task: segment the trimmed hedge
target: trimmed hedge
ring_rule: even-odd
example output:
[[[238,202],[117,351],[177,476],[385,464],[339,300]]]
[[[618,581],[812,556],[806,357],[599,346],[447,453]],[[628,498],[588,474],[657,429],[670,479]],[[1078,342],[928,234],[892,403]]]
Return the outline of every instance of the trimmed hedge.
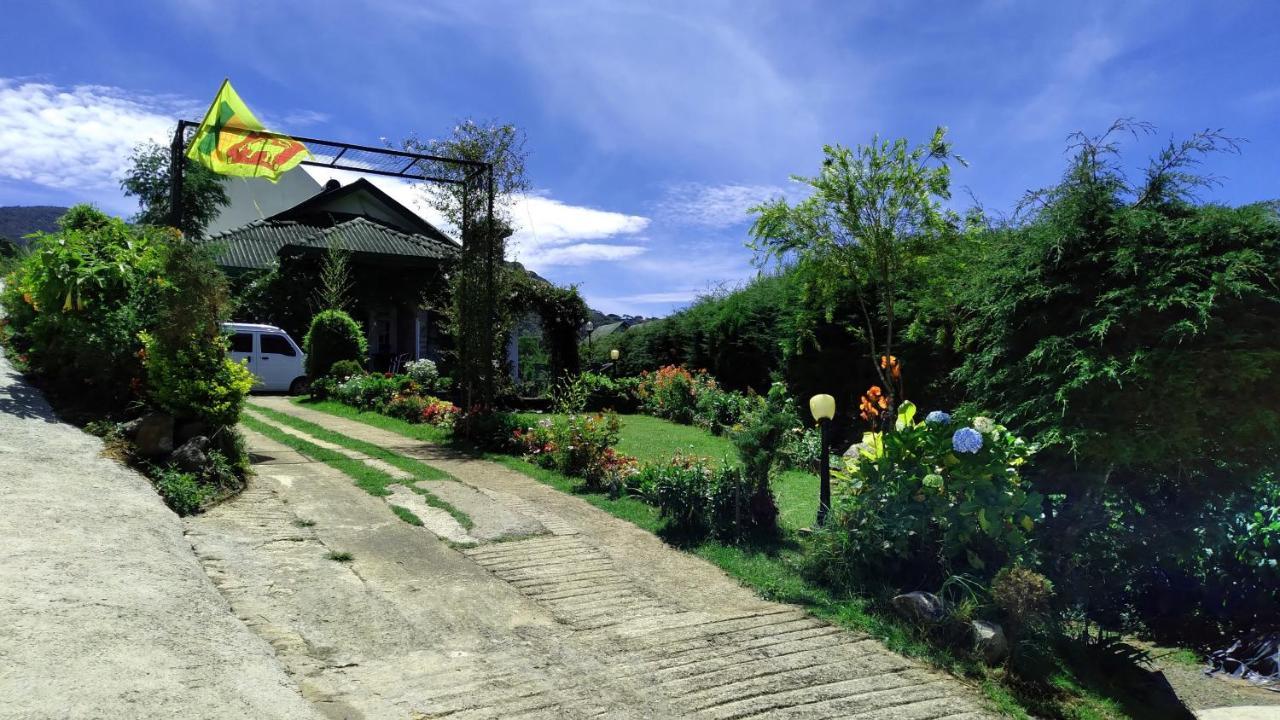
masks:
[[[362,363],[367,353],[367,342],[359,325],[345,312],[338,310],[323,310],[314,317],[304,340],[306,352],[306,372],[310,378],[319,378],[329,375],[334,364],[344,360]]]

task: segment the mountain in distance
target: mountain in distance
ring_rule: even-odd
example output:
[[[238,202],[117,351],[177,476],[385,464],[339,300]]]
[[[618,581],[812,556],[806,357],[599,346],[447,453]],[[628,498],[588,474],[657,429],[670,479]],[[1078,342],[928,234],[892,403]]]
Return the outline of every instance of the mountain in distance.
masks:
[[[57,220],[69,209],[65,207],[49,206],[0,206],[0,239],[6,239],[18,245],[26,245],[25,236],[35,232],[52,232],[58,229]]]

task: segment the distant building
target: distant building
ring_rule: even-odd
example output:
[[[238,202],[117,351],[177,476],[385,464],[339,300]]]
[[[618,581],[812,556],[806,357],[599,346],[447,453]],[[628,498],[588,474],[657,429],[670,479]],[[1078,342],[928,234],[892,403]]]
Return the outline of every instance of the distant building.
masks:
[[[332,245],[351,253],[353,316],[364,325],[369,344],[370,368],[380,369],[421,357],[438,358],[441,350],[441,315],[424,300],[439,296],[449,266],[461,256],[460,244],[364,178],[343,186],[333,179],[321,188],[306,173],[290,172],[274,187],[264,181],[227,183],[231,201],[202,242],[214,248],[217,263],[233,278],[274,268],[298,273],[295,284],[315,283],[324,254]],[[271,322],[285,328],[300,342],[314,310],[314,298],[303,292],[280,292],[281,303],[256,311],[266,317],[235,317],[238,322]],[[283,208],[274,207],[308,190],[310,194]],[[262,217],[267,205],[274,211]]]

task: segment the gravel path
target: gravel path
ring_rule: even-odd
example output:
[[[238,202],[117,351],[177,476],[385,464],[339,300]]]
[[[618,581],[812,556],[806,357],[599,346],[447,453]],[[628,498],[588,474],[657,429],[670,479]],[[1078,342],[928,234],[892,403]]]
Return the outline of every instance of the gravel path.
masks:
[[[278,462],[260,465],[258,482],[248,495],[188,522],[197,554],[237,611],[272,643],[308,698],[333,717],[580,718],[970,718],[987,717],[975,690],[888,651],[872,638],[828,625],[791,606],[763,601],[712,565],[668,547],[651,534],[502,466],[467,458],[381,430],[293,405],[284,398],[255,398],[256,403],[433,464],[493,501],[503,513],[527,518],[547,531],[537,536],[454,549],[423,528],[405,524],[391,514],[383,500],[366,495],[340,474],[316,463]],[[260,457],[286,457],[283,449],[251,433],[250,442]],[[332,552],[349,552],[354,560],[344,564],[325,559]]]
[[[100,455],[101,441],[57,420],[42,396],[20,378],[0,352],[0,718],[264,718],[319,718],[281,667],[270,646],[240,622],[192,555],[179,518],[166,508],[144,477]]]

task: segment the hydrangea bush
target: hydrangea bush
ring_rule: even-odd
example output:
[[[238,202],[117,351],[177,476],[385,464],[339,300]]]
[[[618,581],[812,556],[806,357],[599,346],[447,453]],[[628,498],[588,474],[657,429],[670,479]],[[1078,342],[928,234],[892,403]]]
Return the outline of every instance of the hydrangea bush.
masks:
[[[930,413],[922,423],[915,420],[916,409],[909,401],[900,407],[894,432],[868,433],[843,471],[836,472],[832,513],[826,530],[816,535],[809,569],[835,583],[848,586],[857,578],[876,577],[916,581],[937,580],[959,572],[987,575],[1028,553],[1028,538],[1042,517],[1042,495],[1033,492],[1020,470],[1036,449],[996,422],[980,418],[965,426],[940,412]]]
[[[429,359],[423,358],[407,362],[404,367],[405,374],[427,392],[436,392],[440,390],[440,376],[436,363]]]

